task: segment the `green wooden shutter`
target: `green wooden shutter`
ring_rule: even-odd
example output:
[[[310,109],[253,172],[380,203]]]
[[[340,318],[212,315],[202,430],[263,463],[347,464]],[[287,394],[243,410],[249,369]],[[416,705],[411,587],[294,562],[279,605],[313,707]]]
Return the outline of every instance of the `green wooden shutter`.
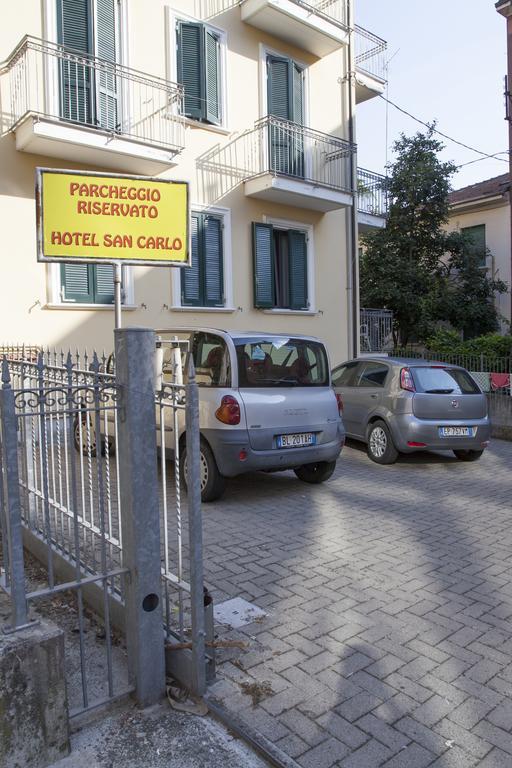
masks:
[[[306,236],[304,232],[288,230],[289,252],[289,267],[290,283],[289,287],[290,303],[290,308],[295,309],[304,310],[308,308],[307,273],[307,247]]]
[[[109,304],[114,303],[114,267],[108,263],[104,265],[92,265],[94,284],[94,302],[100,304]]]
[[[187,116],[198,119],[202,118],[205,113],[203,106],[205,102],[205,94],[203,73],[204,69],[203,56],[203,28],[201,24],[181,21],[177,23],[178,43],[178,80],[184,87],[185,92],[184,101],[184,111]]]
[[[304,98],[303,75],[303,70],[297,66],[294,62],[291,62],[292,71],[293,107],[293,121],[302,126],[304,122]]]
[[[117,60],[116,41],[116,7],[115,0],[96,0],[97,28],[96,55],[100,58],[115,65]],[[98,94],[98,124],[103,128],[114,130],[118,126],[117,85],[114,66],[111,68],[102,66],[97,76]]]
[[[80,303],[91,303],[94,299],[94,286],[91,277],[91,271],[88,264],[61,264],[61,276],[62,298],[65,301],[70,301]]]
[[[200,230],[201,218],[199,214],[192,214],[191,219],[191,267],[182,267],[180,272],[181,278],[182,306],[201,306],[200,267]]]
[[[208,122],[216,124],[220,124],[221,120],[220,90],[220,43],[218,37],[209,30],[205,28],[204,47],[205,45],[205,74],[206,110],[205,117]]]
[[[207,306],[223,306],[224,302],[223,287],[223,254],[222,231],[222,222],[220,218],[206,215],[203,220],[203,228],[204,258],[202,262],[204,266],[204,304]]]
[[[89,124],[94,124],[94,106],[91,83],[92,75],[90,66],[62,59],[59,64],[60,90],[60,109],[62,118]],[[82,53],[91,54],[93,49],[92,36],[92,29],[90,0],[58,0],[57,9],[58,42],[65,47]]]
[[[267,60],[268,86],[268,113],[273,116],[287,120],[292,120],[292,108],[290,96],[289,69],[289,60],[273,56],[269,56]]]
[[[266,308],[274,307],[274,262],[273,229],[272,225],[257,223],[254,222],[252,226],[253,230],[253,251],[254,273],[254,303],[255,307]]]

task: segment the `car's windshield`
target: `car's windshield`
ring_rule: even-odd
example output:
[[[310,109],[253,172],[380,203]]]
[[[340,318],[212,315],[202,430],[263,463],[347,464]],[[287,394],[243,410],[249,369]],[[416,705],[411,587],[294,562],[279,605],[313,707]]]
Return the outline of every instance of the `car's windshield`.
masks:
[[[240,387],[258,387],[329,386],[329,375],[327,358],[324,346],[320,343],[304,339],[287,337],[268,339],[263,337],[235,341],[237,355]]]
[[[476,384],[466,371],[458,369],[441,367],[412,367],[412,371],[417,389],[425,393],[434,394],[478,394],[480,391]]]

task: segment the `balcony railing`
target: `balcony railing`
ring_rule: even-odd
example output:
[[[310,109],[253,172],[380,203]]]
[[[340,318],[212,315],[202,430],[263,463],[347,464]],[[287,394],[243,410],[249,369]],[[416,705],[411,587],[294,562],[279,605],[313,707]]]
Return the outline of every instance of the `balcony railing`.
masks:
[[[247,179],[267,173],[278,176],[290,177],[334,190],[350,191],[350,167],[351,155],[355,148],[347,141],[312,129],[307,127],[271,116],[267,116],[256,123],[254,128],[239,137],[244,144],[245,170]]]
[[[156,148],[179,152],[184,147],[184,124],[182,114],[183,87],[166,80],[150,76],[109,61],[70,50],[58,45],[27,36],[19,44],[1,71],[8,81],[2,84],[2,96],[5,104],[7,88],[11,113],[6,128],[14,131],[27,115],[31,115],[80,127],[91,128]]]
[[[387,216],[387,202],[386,177],[379,174],[374,173],[358,167],[357,172],[358,206],[358,211],[381,217]]]
[[[387,78],[386,71],[386,58],[387,42],[363,28],[356,25],[355,30],[355,58],[356,68],[366,74],[379,79],[385,82]]]
[[[347,16],[346,0],[290,0],[296,5],[304,8],[311,13],[324,17],[331,22],[335,22],[346,28]],[[247,0],[195,0],[196,12],[197,17],[203,19],[212,18],[236,6],[241,6]]]

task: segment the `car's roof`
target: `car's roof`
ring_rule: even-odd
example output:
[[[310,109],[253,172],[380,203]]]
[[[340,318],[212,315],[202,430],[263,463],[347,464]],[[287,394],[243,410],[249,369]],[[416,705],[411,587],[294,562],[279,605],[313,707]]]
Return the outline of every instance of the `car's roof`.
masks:
[[[296,333],[274,333],[263,331],[251,331],[231,330],[208,327],[171,327],[173,328],[159,329],[155,331],[157,335],[184,332],[193,332],[197,331],[215,334],[220,334],[231,337],[234,341],[238,340],[261,339],[270,339],[296,338],[314,341],[319,341],[317,337]]]
[[[409,367],[421,366],[422,367],[431,367],[444,366],[452,368],[462,368],[462,366],[444,362],[441,360],[428,360],[421,358],[408,358],[378,355],[372,356],[365,356],[363,357],[353,358],[342,363],[339,365],[343,365],[352,362],[363,362],[388,363],[394,366]]]

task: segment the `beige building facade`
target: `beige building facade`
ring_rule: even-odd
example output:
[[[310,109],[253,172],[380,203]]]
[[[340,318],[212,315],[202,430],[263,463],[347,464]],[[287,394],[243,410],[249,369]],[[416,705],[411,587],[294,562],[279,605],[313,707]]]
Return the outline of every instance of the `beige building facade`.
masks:
[[[512,319],[511,315],[512,257],[512,250],[510,226],[510,178],[508,173],[453,191],[449,197],[450,206],[449,229],[461,231],[472,237],[474,244],[488,254],[483,259],[482,266],[497,279],[505,280],[509,288],[507,293],[496,295],[495,302],[500,318],[500,327],[502,332],[508,333]]]
[[[0,211],[3,266],[0,284],[1,340],[64,347],[113,348],[113,269],[109,266],[43,264],[36,261],[35,171],[37,167],[142,175],[190,182],[192,268],[123,267],[123,324],[159,328],[190,325],[314,335],[326,341],[334,363],[352,354],[357,312],[357,233],[351,223],[366,227],[384,225],[384,202],[380,176],[356,169],[355,105],[384,91],[384,41],[354,25],[349,0],[109,0],[21,0],[4,16],[0,31]]]

